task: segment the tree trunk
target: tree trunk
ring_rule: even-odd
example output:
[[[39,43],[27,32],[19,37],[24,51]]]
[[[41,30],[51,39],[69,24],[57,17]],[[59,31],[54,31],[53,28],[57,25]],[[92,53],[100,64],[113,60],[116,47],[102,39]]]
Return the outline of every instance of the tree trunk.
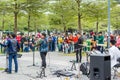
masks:
[[[82,32],[81,21],[81,16],[79,12],[78,15],[78,29],[81,34]]]
[[[15,5],[14,18],[14,32],[16,35],[17,31],[17,21],[18,13],[17,9],[18,9],[17,5],[18,5],[16,1],[18,0],[13,0],[15,1]]]
[[[98,34],[99,26],[99,22],[97,20],[96,25],[96,31]]]
[[[16,35],[17,31],[17,15],[18,14],[14,13],[14,32]]]
[[[3,11],[3,15],[2,24],[2,29],[4,32],[4,26],[5,22],[4,18],[5,14]]]
[[[31,17],[29,12],[28,17],[28,34],[29,36],[30,28],[30,23]]]
[[[35,23],[36,19],[35,19],[34,23],[35,35],[37,34],[37,30],[36,21]]]
[[[15,1],[15,5],[14,18],[14,32],[16,35],[17,31],[17,17],[18,13],[17,8],[17,2],[16,1],[18,0],[13,0]]]
[[[66,25],[64,25],[64,31],[66,34],[67,29],[66,31]]]
[[[65,22],[64,17],[65,16],[61,15],[62,19],[62,24],[64,28],[64,32],[66,33],[66,26]]]
[[[82,32],[82,28],[81,23],[81,19],[80,6],[81,0],[76,0],[76,1],[78,5],[78,29],[81,34]]]

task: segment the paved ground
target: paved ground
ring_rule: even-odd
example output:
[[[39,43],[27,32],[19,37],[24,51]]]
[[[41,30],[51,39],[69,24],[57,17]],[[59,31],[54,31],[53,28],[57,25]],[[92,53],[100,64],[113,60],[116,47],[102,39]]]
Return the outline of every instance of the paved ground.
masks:
[[[18,61],[19,63],[19,71],[18,73],[14,73],[14,71],[13,72],[12,74],[6,74],[5,72],[1,71],[0,72],[0,80],[69,80],[64,78],[66,77],[58,77],[54,75],[52,75],[52,71],[59,70],[61,70],[70,69],[72,64],[68,61],[73,60],[75,59],[75,56],[63,56],[62,53],[54,52],[49,52],[47,56],[47,66],[48,64],[46,71],[46,75],[47,77],[42,79],[36,78],[37,74],[36,72],[39,72],[40,68],[41,58],[40,60],[39,52],[36,52],[35,55],[35,63],[37,66],[38,67],[34,66],[29,66],[32,65],[32,53],[30,52],[28,53],[23,53],[22,59],[21,57]],[[5,56],[0,56],[0,67],[3,67],[4,68],[6,64],[6,61]],[[71,78],[70,80],[89,80],[86,76],[80,75],[80,79]],[[82,74],[78,71],[72,71],[77,74],[79,73]],[[85,58],[83,58],[83,62],[85,62]],[[78,69],[78,64],[76,64],[76,65]],[[13,70],[14,70],[14,66],[13,65]],[[117,79],[120,80],[120,78]]]

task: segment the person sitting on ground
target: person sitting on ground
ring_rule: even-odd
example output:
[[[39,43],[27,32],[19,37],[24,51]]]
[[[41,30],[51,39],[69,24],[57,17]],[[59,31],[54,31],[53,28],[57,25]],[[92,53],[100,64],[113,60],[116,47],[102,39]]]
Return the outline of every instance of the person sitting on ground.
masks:
[[[111,56],[111,68],[118,63],[117,60],[119,57],[120,59],[120,50],[115,46],[116,42],[115,40],[111,40],[110,43],[110,47],[108,51],[109,51],[109,55]]]

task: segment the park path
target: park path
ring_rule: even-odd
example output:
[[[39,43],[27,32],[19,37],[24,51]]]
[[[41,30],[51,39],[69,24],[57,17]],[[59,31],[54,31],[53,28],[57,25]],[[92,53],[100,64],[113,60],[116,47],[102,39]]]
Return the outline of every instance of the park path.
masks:
[[[34,66],[29,66],[32,65],[32,60],[33,60],[32,56],[32,52],[28,52],[30,53],[22,53],[23,55],[22,57],[18,59],[19,67],[19,71],[18,73],[14,73],[14,71],[13,72],[12,74],[7,74],[1,70],[0,71],[0,80],[65,80],[65,77],[63,77],[59,78],[54,75],[53,76],[51,72],[55,70],[59,70],[70,69],[72,64],[68,61],[73,60],[75,60],[75,56],[74,55],[70,56],[71,55],[67,56],[62,54],[64,53],[54,52],[49,52],[47,55],[47,63],[46,76],[48,77],[41,79],[35,78],[37,75],[36,71],[37,72],[39,72],[40,68],[41,59],[40,58],[39,52],[35,52],[35,63],[37,66],[38,67]],[[5,56],[1,55],[0,58],[0,67],[4,68],[6,64],[6,61]],[[85,76],[81,75],[81,79],[79,80],[90,80]],[[84,62],[86,61],[85,56],[82,61]],[[72,78],[69,80],[78,80],[73,78]],[[78,71],[73,71],[76,73],[78,73]],[[76,65],[78,69],[78,64],[76,64]],[[13,65],[13,70],[14,70],[14,66]],[[118,80],[120,80],[119,78]]]

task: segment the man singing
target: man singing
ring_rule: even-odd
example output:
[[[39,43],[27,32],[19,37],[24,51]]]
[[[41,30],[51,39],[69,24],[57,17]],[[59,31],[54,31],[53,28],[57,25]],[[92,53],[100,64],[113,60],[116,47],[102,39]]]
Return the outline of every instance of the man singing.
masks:
[[[82,58],[82,50],[83,40],[82,36],[79,32],[77,33],[78,41],[79,42],[75,43],[76,58],[76,62],[81,62]]]

